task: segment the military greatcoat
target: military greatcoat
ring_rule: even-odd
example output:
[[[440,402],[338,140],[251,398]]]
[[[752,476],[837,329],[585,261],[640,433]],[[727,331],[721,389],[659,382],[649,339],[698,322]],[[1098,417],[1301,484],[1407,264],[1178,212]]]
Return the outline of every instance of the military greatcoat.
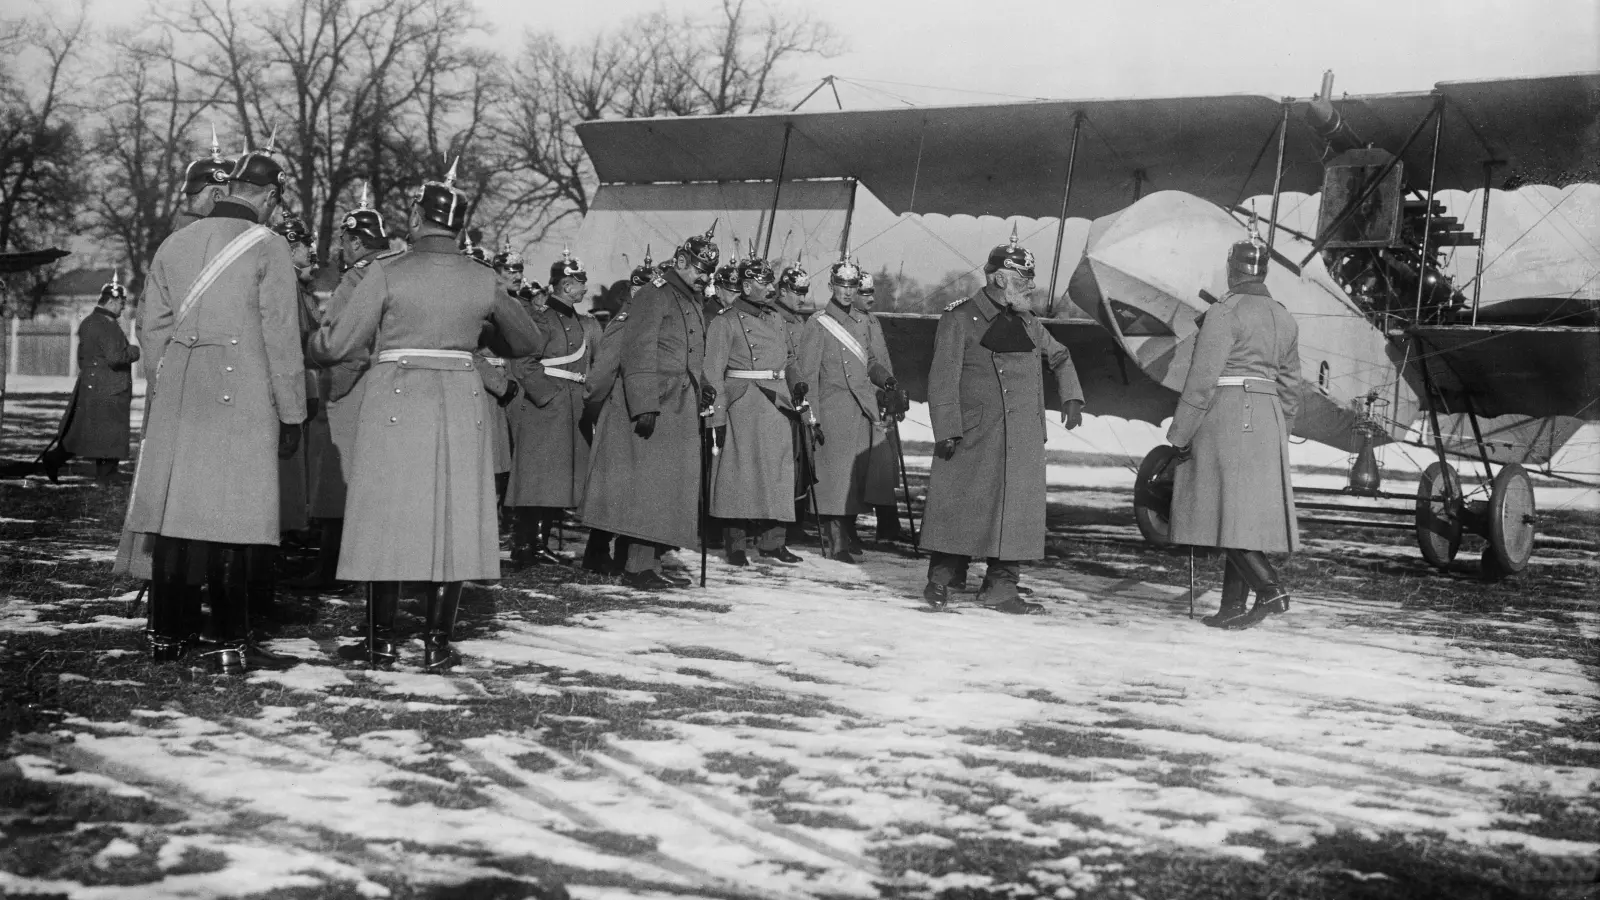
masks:
[[[951,459],[933,459],[921,544],[923,549],[953,554],[1016,561],[1038,559],[1044,556],[1046,507],[1045,456],[1047,410],[1039,359],[1053,372],[1062,401],[1083,399],[1070,354],[1029,311],[1016,313],[1034,349],[1021,352],[993,352],[981,343],[1002,309],[985,291],[947,307],[938,324],[929,381],[929,407],[935,442],[962,437]]]
[[[830,302],[825,309],[811,316],[802,329],[795,381],[808,383],[810,400],[824,435],[824,442],[816,448],[816,510],[822,516],[852,516],[870,510],[869,494],[883,494],[881,486],[869,492],[868,477],[874,448],[886,443],[887,432],[878,410],[877,391],[893,374],[881,326],[869,314]],[[822,323],[825,316],[852,337],[865,358],[859,357]],[[887,492],[892,503],[893,489],[891,472]]]
[[[140,350],[130,342],[119,326],[117,317],[98,305],[79,325],[77,354],[79,366],[79,376],[58,436],[63,450],[80,457],[99,459],[127,459],[129,455],[130,415],[132,396],[131,364],[140,358]]]
[[[308,352],[322,365],[372,351],[373,364],[366,374],[337,576],[344,580],[449,582],[500,578],[492,448],[483,403],[484,385],[472,361],[486,322],[493,324],[497,339],[490,347],[502,355],[527,355],[539,346],[537,330],[515,301],[498,288],[493,269],[460,253],[453,238],[427,234],[402,253],[378,256],[344,308],[313,336]]]
[[[1175,445],[1192,447],[1192,457],[1176,469],[1171,521],[1173,543],[1278,552],[1299,548],[1287,442],[1299,409],[1301,384],[1296,321],[1258,282],[1237,287],[1204,314],[1181,398],[1167,437]]]
[[[522,389],[508,411],[513,430],[514,460],[505,506],[571,509],[581,506],[588,474],[591,446],[578,427],[584,412],[585,382],[599,350],[601,329],[595,317],[581,313],[554,296],[534,317],[544,342],[535,355],[511,360],[509,370]],[[559,377],[555,373],[582,376],[582,381]]]
[[[291,457],[279,460],[280,531],[302,531],[308,526],[310,477],[311,439],[317,424],[308,419],[305,430]],[[302,346],[317,326],[314,314],[315,301],[303,285],[297,285],[298,312]],[[305,388],[308,399],[318,398],[319,382],[314,367],[305,367]]]
[[[604,401],[598,421],[582,515],[585,525],[632,538],[681,548],[697,544],[701,445],[698,397],[705,341],[702,298],[674,271],[654,279],[629,301],[626,321],[618,324],[619,354],[617,380]],[[657,413],[655,430],[648,439],[635,434],[633,418],[646,413]]]
[[[726,426],[723,446],[711,464],[710,515],[721,518],[794,521],[795,460],[790,413],[793,407],[786,375],[793,369],[795,357],[783,319],[776,312],[741,299],[715,316],[707,325],[703,382],[717,391],[709,426]],[[731,373],[761,371],[774,377],[750,380]]]
[[[511,472],[513,462],[510,429],[507,412],[501,404],[501,400],[510,388],[512,381],[507,371],[507,362],[500,357],[486,356],[488,350],[480,350],[474,364],[485,389],[484,398],[485,419],[490,423],[488,430],[492,451],[493,464],[492,469],[495,475]]]
[[[160,535],[236,544],[277,544],[279,535],[278,447],[280,423],[296,424],[305,420],[305,384],[295,272],[286,242],[272,235],[254,244],[229,266],[180,318],[180,307],[205,266],[236,238],[257,225],[255,212],[244,204],[222,199],[209,216],[167,237],[153,259],[140,306],[139,336],[145,361],[155,363],[147,397],[148,416],[124,528],[134,536]],[[127,562],[119,552],[119,568]]]
[[[343,518],[354,455],[359,410],[364,393],[362,377],[370,363],[370,352],[357,351],[351,356],[330,365],[319,367],[317,372],[320,402],[317,416],[308,426],[307,443],[310,456],[310,516],[317,518]],[[331,321],[347,306],[350,298],[380,251],[369,251],[355,262],[345,273],[318,315],[318,325]]]

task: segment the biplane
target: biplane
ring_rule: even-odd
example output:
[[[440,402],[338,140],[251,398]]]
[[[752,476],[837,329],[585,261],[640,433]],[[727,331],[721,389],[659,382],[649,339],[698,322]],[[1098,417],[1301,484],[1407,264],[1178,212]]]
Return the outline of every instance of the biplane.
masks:
[[[1600,420],[1600,292],[1588,281],[1560,292],[1483,302],[1484,239],[1490,202],[1521,186],[1592,182],[1600,150],[1600,73],[1436,84],[1429,92],[1333,97],[1330,72],[1316,97],[1302,99],[1249,95],[1023,103],[588,122],[577,128],[602,185],[577,243],[595,257],[651,241],[670,246],[708,209],[741,210],[747,235],[800,227],[811,259],[830,259],[847,245],[857,183],[895,213],[1054,218],[1059,223],[1047,289],[1036,305],[1053,333],[1073,351],[1090,412],[1158,423],[1171,415],[1186,374],[1200,314],[1225,292],[1225,248],[1259,226],[1274,255],[1267,285],[1300,322],[1304,393],[1296,434],[1354,454],[1346,488],[1296,488],[1310,523],[1327,511],[1404,514],[1406,521],[1360,521],[1356,524],[1413,529],[1423,556],[1436,567],[1451,564],[1467,531],[1485,536],[1484,571],[1505,576],[1527,566],[1538,522],[1529,466],[1543,465],[1583,422]],[[936,315],[882,314],[895,371],[916,400],[925,399]],[[1134,513],[1146,540],[1165,542],[1171,447],[1157,447],[1141,462]],[[1434,454],[1414,495],[1383,491],[1373,447],[1403,440]],[[1281,222],[1280,202],[1286,195],[1320,196],[1314,230]],[[1447,212],[1438,195],[1447,190],[1480,192],[1478,231]],[[1062,269],[1062,242],[1068,217],[1092,219],[1082,257]],[[1459,247],[1479,247],[1474,277],[1450,276],[1441,254]],[[1483,483],[1466,488],[1452,459],[1482,464]]]

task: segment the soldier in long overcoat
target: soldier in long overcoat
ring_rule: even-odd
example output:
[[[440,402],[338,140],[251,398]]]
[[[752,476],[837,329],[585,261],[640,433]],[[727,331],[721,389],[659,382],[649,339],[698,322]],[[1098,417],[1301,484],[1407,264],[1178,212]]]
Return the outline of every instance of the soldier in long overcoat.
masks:
[[[515,452],[505,504],[514,511],[513,566],[565,563],[549,549],[550,532],[568,511],[582,505],[592,442],[579,426],[584,414],[585,382],[600,345],[601,330],[595,318],[576,310],[586,291],[587,273],[580,261],[566,253],[550,268],[550,295],[543,309],[533,316],[544,342],[534,355],[510,361],[511,376],[521,385],[520,397],[511,404]]]
[[[152,261],[140,309],[139,336],[146,360],[156,363],[147,395],[148,415],[125,524],[127,554],[149,546],[152,557],[148,635],[154,659],[177,660],[190,648],[183,621],[191,544],[204,544],[213,620],[209,639],[195,647],[214,670],[232,674],[280,663],[250,644],[246,548],[279,541],[278,461],[296,449],[307,407],[295,275],[287,245],[262,224],[280,201],[284,173],[267,150],[242,156],[230,176],[230,194],[204,219],[168,237]],[[126,572],[140,564],[120,549],[116,572]]]
[[[630,272],[628,293],[621,305],[602,326],[602,332],[585,382],[584,413],[579,423],[580,432],[591,442],[591,459],[595,426],[605,402],[614,388],[620,369],[621,342],[619,337],[627,320],[630,300],[658,277],[659,273],[653,264],[647,244],[643,262]],[[602,574],[615,574],[626,559],[628,539],[600,528],[590,527],[581,565],[587,570]]]
[[[1046,411],[1040,358],[1053,373],[1063,405],[1063,421],[1069,429],[1081,424],[1083,395],[1068,350],[1055,340],[1029,310],[1027,301],[1034,288],[1034,256],[1018,245],[1014,231],[1011,243],[994,248],[986,261],[987,286],[974,296],[947,306],[938,324],[929,384],[929,404],[935,447],[920,545],[931,554],[924,598],[937,609],[947,604],[949,585],[972,557],[986,557],[989,563],[978,600],[1008,614],[1042,612],[1041,606],[1021,601],[1016,588],[1021,561],[1043,558],[1045,543],[1046,493],[1045,471]]]
[[[878,541],[898,541],[907,539],[900,523],[896,495],[901,476],[899,465],[901,451],[898,440],[898,421],[902,421],[908,408],[907,393],[896,385],[892,387],[880,387],[877,392],[879,419],[883,427],[884,440],[873,443],[863,493],[864,501],[873,508],[876,520],[875,534]],[[877,301],[874,279],[870,273],[863,271],[861,285],[857,292],[856,307],[881,331],[881,322],[874,311]]]
[[[409,218],[410,250],[378,256],[344,308],[313,336],[308,352],[323,365],[371,350],[373,362],[366,374],[338,573],[340,579],[369,582],[367,636],[358,646],[341,648],[340,656],[379,666],[392,664],[398,656],[394,630],[400,581],[427,583],[423,667],[438,671],[458,662],[450,640],[464,581],[500,578],[492,450],[482,398],[484,387],[473,361],[486,322],[495,327],[491,347],[500,356],[528,355],[539,347],[539,333],[524,311],[498,285],[490,265],[464,257],[458,249],[469,199],[454,186],[454,166],[444,181],[427,181],[414,197]]]
[[[786,548],[786,523],[794,521],[794,450],[791,422],[794,412],[789,383],[796,358],[786,325],[767,298],[777,278],[764,259],[748,259],[739,266],[741,298],[714,317],[707,326],[701,405],[711,408],[709,421],[716,453],[710,464],[709,515],[724,521],[723,540],[728,562],[736,566],[747,566],[746,538],[752,536],[761,557],[789,564],[801,559]]]
[[[798,259],[779,274],[773,306],[784,323],[790,344],[794,349],[797,362],[805,322],[817,310],[810,298],[810,276]],[[804,538],[804,523],[810,515],[810,498],[815,481],[814,468],[805,447],[804,421],[798,414],[790,418],[795,464],[795,522],[788,527],[787,538],[790,544]]]
[[[60,424],[55,443],[41,454],[41,462],[50,480],[56,482],[60,468],[72,456],[94,459],[96,482],[109,483],[116,475],[119,460],[129,458],[130,416],[132,397],[131,367],[141,352],[124,333],[118,321],[126,302],[126,291],[113,271],[112,281],[103,287],[96,307],[79,323],[77,355],[80,370],[71,400]]]
[[[856,562],[851,550],[854,517],[870,508],[867,493],[869,465],[875,447],[888,440],[877,402],[878,389],[896,386],[881,326],[854,305],[863,271],[855,263],[842,259],[830,268],[831,301],[824,309],[811,317],[803,327],[796,379],[811,386],[807,395],[815,411],[823,438],[816,442],[816,505],[822,521],[824,556],[843,561]]]
[[[317,522],[319,533],[317,565],[312,573],[289,586],[298,589],[316,591],[338,590],[337,567],[343,534],[346,500],[354,455],[359,412],[364,390],[363,376],[370,364],[370,353],[358,352],[328,366],[316,366],[319,402],[316,414],[306,426],[309,461],[309,516]],[[342,271],[340,282],[316,315],[318,326],[335,318],[342,311],[376,257],[389,249],[382,214],[369,205],[369,194],[365,185],[359,205],[342,218],[338,240]]]
[[[1229,250],[1229,292],[1205,313],[1168,440],[1179,449],[1172,506],[1171,529],[1173,543],[1227,548],[1221,609],[1202,621],[1211,627],[1249,628],[1272,614],[1288,611],[1289,595],[1282,590],[1266,552],[1291,552],[1299,547],[1287,441],[1298,413],[1301,382],[1297,324],[1292,315],[1270,296],[1264,281],[1270,258],[1266,246],[1252,232],[1252,239],[1237,243]],[[1245,599],[1252,588],[1257,598],[1246,612]]]
[[[710,231],[690,238],[675,253],[671,271],[657,277],[630,300],[628,320],[620,324],[619,384],[607,394],[598,421],[582,515],[585,525],[631,538],[622,578],[629,585],[647,590],[686,586],[686,582],[665,577],[661,570],[661,554],[670,548],[696,544],[701,474],[701,421],[698,401],[705,340],[702,296],[698,287],[715,269],[719,254]]]

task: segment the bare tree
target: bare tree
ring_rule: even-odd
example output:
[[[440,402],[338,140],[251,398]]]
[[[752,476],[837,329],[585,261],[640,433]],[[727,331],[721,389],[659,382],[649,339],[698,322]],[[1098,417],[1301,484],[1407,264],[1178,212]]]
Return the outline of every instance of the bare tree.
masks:
[[[702,36],[679,49],[679,66],[698,94],[703,112],[714,114],[754,112],[770,107],[773,97],[782,93],[790,86],[779,67],[792,57],[806,55],[832,56],[842,50],[842,41],[831,26],[802,11],[798,13],[772,9],[750,10],[747,0],[722,0],[720,18],[698,28]]]
[[[81,52],[88,33],[86,8],[80,4],[75,17],[64,24],[48,19],[14,21],[8,25],[0,46],[8,42],[13,50],[4,57],[15,60],[14,51],[31,44],[43,57],[38,72],[18,73],[6,66],[0,78],[0,252],[14,246],[27,247],[51,237],[71,223],[83,189],[78,167],[82,156],[80,139],[72,116]]]

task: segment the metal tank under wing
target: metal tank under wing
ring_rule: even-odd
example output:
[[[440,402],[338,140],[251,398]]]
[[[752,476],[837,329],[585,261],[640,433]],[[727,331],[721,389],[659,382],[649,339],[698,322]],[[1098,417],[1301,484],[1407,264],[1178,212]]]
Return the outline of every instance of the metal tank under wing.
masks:
[[[1164,191],[1148,195],[1125,210],[1093,221],[1082,259],[1067,287],[1072,301],[1101,323],[1146,376],[1166,387],[1181,392],[1189,368],[1199,317],[1227,291],[1225,261],[1229,247],[1249,234],[1241,222],[1215,204],[1184,192]],[[1361,442],[1357,426],[1369,406],[1380,427],[1375,436],[1378,443],[1402,439],[1419,410],[1417,388],[1399,376],[1406,351],[1388,340],[1330,278],[1319,256],[1296,274],[1284,261],[1304,258],[1311,245],[1280,230],[1275,238],[1275,257],[1267,278],[1268,290],[1297,318],[1304,385],[1295,435],[1354,452]]]

